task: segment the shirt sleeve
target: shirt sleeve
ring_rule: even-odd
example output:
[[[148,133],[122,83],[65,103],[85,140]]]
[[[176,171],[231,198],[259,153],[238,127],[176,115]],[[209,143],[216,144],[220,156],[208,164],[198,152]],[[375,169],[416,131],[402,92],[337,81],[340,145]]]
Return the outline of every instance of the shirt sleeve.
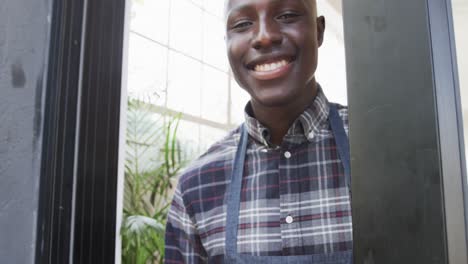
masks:
[[[165,250],[164,263],[168,264],[181,263],[206,263],[207,259],[207,255],[201,243],[201,241],[193,221],[189,214],[180,191],[180,183],[174,194],[174,197],[168,215],[165,238]]]

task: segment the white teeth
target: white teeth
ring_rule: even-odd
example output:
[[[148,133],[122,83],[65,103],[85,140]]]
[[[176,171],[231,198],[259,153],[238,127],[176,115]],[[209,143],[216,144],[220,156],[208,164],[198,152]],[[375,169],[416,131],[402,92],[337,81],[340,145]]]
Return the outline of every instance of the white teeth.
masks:
[[[281,60],[281,61],[265,64],[260,65],[256,65],[254,68],[255,71],[260,72],[272,71],[287,65],[289,63],[285,60]]]

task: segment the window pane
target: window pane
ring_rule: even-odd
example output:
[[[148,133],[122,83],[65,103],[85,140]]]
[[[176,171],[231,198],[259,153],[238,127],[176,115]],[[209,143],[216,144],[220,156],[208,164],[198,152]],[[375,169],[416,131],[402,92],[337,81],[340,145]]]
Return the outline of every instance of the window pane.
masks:
[[[203,8],[203,0],[188,0],[186,1],[191,1],[192,3],[201,8]]]
[[[170,23],[170,44],[173,48],[201,60],[202,46],[202,39],[203,35],[202,28],[202,10],[193,3],[187,0],[172,0]]]
[[[245,121],[244,120],[244,110],[246,103],[250,100],[250,96],[249,95],[245,90],[240,87],[234,79],[231,79],[231,98],[232,102],[231,109],[231,120],[232,124],[240,124]]]
[[[169,16],[169,0],[135,0],[132,1],[131,18],[130,26],[131,30],[137,32],[163,44],[167,44],[168,40],[168,34],[169,26],[168,28]]]
[[[224,39],[224,22],[218,18],[205,12],[204,19],[204,25],[203,54],[203,60],[208,63],[213,65],[227,72],[228,66],[226,51],[226,47]]]
[[[141,102],[131,101],[132,105],[128,108],[127,115],[127,127],[126,150],[127,158],[134,160],[138,160],[138,170],[143,171],[149,171],[154,169],[164,158],[164,156],[161,152],[164,146],[165,130],[164,118],[159,114],[153,113],[145,107]]]
[[[217,122],[226,124],[228,121],[228,116],[227,112],[228,106],[228,86],[229,82],[228,75],[224,73],[212,68],[205,65],[203,68],[202,103],[201,105],[202,109],[202,117]]]
[[[182,149],[184,153],[189,160],[192,160],[200,155],[200,143],[199,145],[200,137],[200,125],[196,123],[185,121],[180,121],[178,129],[178,137],[180,144],[181,142]]]
[[[196,116],[200,116],[200,100],[201,88],[200,90],[201,82],[202,66],[199,62],[180,54],[170,51],[169,64],[169,78],[167,95],[168,99],[168,107],[172,109],[190,114]]]
[[[218,129],[211,127],[201,125],[200,128],[200,135],[202,135],[200,142],[200,148],[202,152],[206,151],[209,147],[215,143],[223,138],[227,133],[227,131]]]
[[[223,19],[224,13],[224,1],[220,0],[204,0],[204,8],[209,12],[221,19]]]
[[[129,46],[128,77],[128,93],[130,97],[136,98],[148,101],[154,104],[163,105],[165,101],[167,57],[168,49],[137,35],[130,33]]]
[[[325,16],[326,20],[326,27],[323,45],[319,49],[319,61],[316,73],[317,82],[321,85],[327,98],[332,102],[339,103],[343,105],[347,105],[346,67],[345,60],[345,56],[344,39],[342,15],[340,11],[341,7],[336,4],[338,2],[322,1],[317,1],[319,15]]]

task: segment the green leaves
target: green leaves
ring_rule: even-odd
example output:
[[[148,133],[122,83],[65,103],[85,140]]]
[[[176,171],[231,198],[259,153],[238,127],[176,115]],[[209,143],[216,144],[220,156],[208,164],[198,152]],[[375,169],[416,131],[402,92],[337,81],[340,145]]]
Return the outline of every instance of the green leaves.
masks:
[[[152,262],[160,257],[160,252],[164,252],[164,225],[156,220],[152,218],[140,215],[132,215],[125,218],[122,229],[122,242],[123,246],[122,251],[122,257],[123,263],[145,264],[149,261]]]
[[[124,219],[121,231],[122,239],[122,262],[130,264],[162,263],[164,252],[164,228],[171,199],[171,191],[177,176],[180,171],[187,162],[177,136],[177,132],[181,115],[171,116],[151,112],[151,105],[141,100],[131,99],[128,102],[127,118],[124,205]]]

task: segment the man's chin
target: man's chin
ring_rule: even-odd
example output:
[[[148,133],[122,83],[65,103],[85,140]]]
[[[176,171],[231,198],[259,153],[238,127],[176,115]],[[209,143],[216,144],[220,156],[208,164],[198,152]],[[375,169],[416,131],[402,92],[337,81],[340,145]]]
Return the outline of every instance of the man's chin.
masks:
[[[287,96],[281,95],[283,96],[263,96],[255,97],[254,99],[255,103],[263,107],[272,108],[279,108],[287,106],[294,102],[294,96]]]

